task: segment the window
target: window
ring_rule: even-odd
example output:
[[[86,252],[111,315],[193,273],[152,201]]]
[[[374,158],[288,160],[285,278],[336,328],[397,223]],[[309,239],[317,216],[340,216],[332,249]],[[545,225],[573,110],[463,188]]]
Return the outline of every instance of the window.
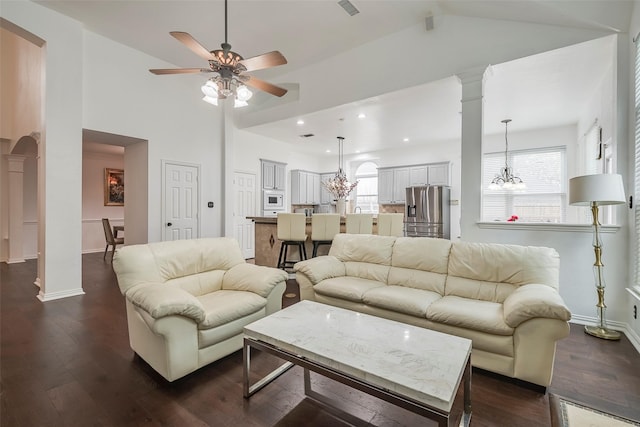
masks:
[[[355,174],[355,177],[359,182],[355,189],[356,195],[355,206],[360,208],[362,213],[378,213],[378,185],[377,164],[370,162],[365,162],[358,167]]]
[[[566,164],[564,147],[552,147],[549,148],[514,151],[509,152],[508,162],[515,174],[519,176],[525,183],[527,188],[521,191],[499,190],[488,190],[488,186],[499,171],[504,165],[504,152],[494,153],[488,153],[484,155],[482,216],[484,221],[505,221],[513,215],[518,215],[518,221],[529,222],[545,222],[560,223],[565,221],[566,211]]]
[[[635,283],[636,289],[640,289],[640,207],[638,203],[640,200],[640,42],[637,36],[635,40],[636,46],[635,71],[635,160],[634,197],[635,223],[635,236],[636,240],[635,257]]]

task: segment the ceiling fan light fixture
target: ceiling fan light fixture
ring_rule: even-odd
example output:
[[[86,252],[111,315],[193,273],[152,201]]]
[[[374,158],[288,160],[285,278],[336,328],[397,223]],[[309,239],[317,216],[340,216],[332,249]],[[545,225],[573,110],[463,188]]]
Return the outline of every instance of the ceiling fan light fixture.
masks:
[[[239,85],[236,90],[236,96],[237,101],[245,102],[252,98],[253,93],[244,85]]]
[[[213,97],[205,95],[202,99],[204,101],[210,104],[217,106],[218,104],[218,100],[217,96],[215,97]]]
[[[217,98],[218,96],[218,89],[217,85],[214,81],[210,80],[206,80],[208,81],[202,86],[201,85],[201,90],[205,97],[213,97]]]

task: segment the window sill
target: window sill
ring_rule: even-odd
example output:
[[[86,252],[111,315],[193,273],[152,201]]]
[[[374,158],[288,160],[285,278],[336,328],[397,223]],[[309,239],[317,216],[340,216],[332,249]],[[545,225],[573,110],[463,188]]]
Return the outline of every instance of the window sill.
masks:
[[[491,222],[477,222],[478,227],[482,229],[526,230],[541,231],[574,232],[578,232],[593,233],[593,226],[589,224],[548,223],[515,222],[499,221],[495,221]],[[600,233],[615,233],[620,229],[620,225],[604,225],[600,227]]]

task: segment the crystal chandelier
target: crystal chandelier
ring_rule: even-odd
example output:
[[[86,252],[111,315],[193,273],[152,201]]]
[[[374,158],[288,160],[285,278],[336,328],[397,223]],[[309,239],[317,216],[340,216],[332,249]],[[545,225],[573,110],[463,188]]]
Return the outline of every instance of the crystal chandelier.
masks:
[[[507,119],[500,121],[505,124],[505,166],[500,170],[500,174],[496,175],[491,182],[488,187],[489,190],[497,190],[501,189],[508,190],[522,190],[526,189],[526,185],[521,178],[513,174],[512,169],[508,163],[508,145],[507,132],[508,124],[512,119]]]
[[[358,184],[358,181],[351,183],[348,180],[344,171],[343,145],[344,137],[338,136],[338,171],[334,177],[321,183],[336,199],[345,199]]]

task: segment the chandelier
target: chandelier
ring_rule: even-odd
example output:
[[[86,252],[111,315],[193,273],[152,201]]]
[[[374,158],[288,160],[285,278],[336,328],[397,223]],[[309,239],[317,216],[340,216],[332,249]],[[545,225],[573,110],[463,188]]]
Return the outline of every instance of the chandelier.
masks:
[[[358,181],[351,183],[348,180],[344,171],[343,145],[344,137],[338,136],[338,171],[334,177],[321,183],[336,199],[345,199],[358,184]]]
[[[507,119],[500,121],[505,124],[505,166],[500,170],[500,174],[496,175],[491,182],[488,187],[489,190],[497,190],[501,189],[508,190],[522,190],[526,189],[526,185],[521,178],[513,174],[512,169],[508,163],[508,145],[507,132],[508,124],[512,119]]]

